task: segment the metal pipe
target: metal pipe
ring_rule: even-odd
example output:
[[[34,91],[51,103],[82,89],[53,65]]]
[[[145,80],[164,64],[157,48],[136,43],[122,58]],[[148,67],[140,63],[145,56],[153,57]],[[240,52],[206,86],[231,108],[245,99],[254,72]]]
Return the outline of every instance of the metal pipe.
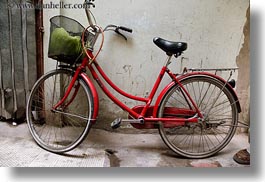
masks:
[[[36,34],[36,54],[37,74],[37,78],[40,78],[44,73],[44,62],[43,45],[43,35],[44,31],[43,22],[43,9],[39,8],[40,9],[35,9],[35,18],[36,26],[35,24]],[[34,3],[35,7],[42,7],[43,1],[44,0],[34,0]]]

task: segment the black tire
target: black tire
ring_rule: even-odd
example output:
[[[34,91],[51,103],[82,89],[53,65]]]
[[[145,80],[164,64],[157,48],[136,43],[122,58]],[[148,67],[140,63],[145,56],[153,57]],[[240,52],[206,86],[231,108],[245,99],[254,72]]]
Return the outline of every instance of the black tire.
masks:
[[[50,72],[41,77],[34,86],[29,97],[26,114],[27,114],[27,123],[31,134],[38,145],[48,151],[55,153],[62,153],[70,151],[79,145],[86,137],[91,127],[91,120],[93,112],[93,106],[94,106],[92,94],[85,81],[80,78],[76,81],[75,86],[72,90],[71,93],[67,99],[68,102],[77,90],[75,99],[71,103],[69,106],[62,107],[55,111],[51,109],[63,96],[72,78],[73,72],[65,69],[59,69]]]
[[[225,147],[231,140],[235,133],[238,120],[238,113],[235,100],[231,92],[227,88],[225,83],[211,77],[203,76],[192,76],[180,81],[183,85],[197,105],[206,119],[197,123],[187,123],[184,125],[176,127],[166,128],[161,122],[159,126],[159,132],[166,145],[173,151],[179,155],[190,158],[204,158],[209,157],[217,153]],[[161,101],[158,113],[158,117],[173,117],[164,115],[164,107],[174,107],[193,110],[195,109],[188,102],[178,84],[176,84],[170,88]]]

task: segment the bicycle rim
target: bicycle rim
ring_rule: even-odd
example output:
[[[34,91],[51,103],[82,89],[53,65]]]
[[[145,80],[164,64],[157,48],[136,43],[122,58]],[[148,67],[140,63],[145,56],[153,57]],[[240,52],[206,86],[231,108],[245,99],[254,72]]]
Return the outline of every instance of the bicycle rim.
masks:
[[[43,76],[34,86],[29,98],[27,106],[27,124],[34,139],[43,149],[56,153],[61,153],[69,151],[75,148],[81,143],[88,133],[91,126],[91,118],[93,111],[93,102],[90,90],[82,79],[77,80],[74,87],[71,92],[65,103],[59,107],[56,111],[52,110],[52,107],[59,102],[64,95],[72,78],[72,72],[69,70],[55,70]],[[69,106],[67,103],[70,101]]]
[[[205,120],[195,123],[187,123],[183,126],[171,127],[167,128],[160,124],[159,131],[163,140],[168,147],[176,153],[182,156],[190,158],[203,158],[211,156],[223,149],[231,140],[235,133],[238,120],[238,114],[235,101],[233,96],[225,86],[225,84],[213,78],[201,76],[194,76],[182,81],[183,85],[197,105],[204,116]],[[162,100],[159,111],[159,117],[173,117],[168,115],[164,115],[164,108],[169,107],[173,107],[191,110],[195,110],[181,89],[176,83],[165,95]],[[192,116],[186,116],[187,118]]]

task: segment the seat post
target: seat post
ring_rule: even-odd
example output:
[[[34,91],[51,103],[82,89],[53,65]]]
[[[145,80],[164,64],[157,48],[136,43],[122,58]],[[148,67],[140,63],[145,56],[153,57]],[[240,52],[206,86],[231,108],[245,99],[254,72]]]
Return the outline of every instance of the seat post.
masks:
[[[168,67],[171,63],[172,55],[169,55],[166,62],[165,66]]]

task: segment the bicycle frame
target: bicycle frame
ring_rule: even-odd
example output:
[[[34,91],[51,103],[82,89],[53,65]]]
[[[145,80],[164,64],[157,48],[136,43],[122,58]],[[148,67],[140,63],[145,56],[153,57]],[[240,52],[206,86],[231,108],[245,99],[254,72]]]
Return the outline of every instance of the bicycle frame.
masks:
[[[64,96],[53,108],[54,111],[65,102],[69,95],[77,79],[81,75],[90,87],[92,87],[92,94],[98,96],[91,81],[88,77],[84,72],[88,67],[94,79],[98,84],[105,94],[115,103],[124,110],[129,113],[130,117],[135,120],[139,120],[142,125],[145,122],[151,122],[154,124],[158,122],[166,123],[170,125],[182,125],[187,122],[191,122],[195,123],[198,122],[199,118],[203,118],[203,116],[195,103],[191,97],[188,92],[182,85],[178,79],[167,67],[168,63],[166,66],[163,66],[151,91],[149,96],[146,98],[134,96],[125,92],[115,85],[108,77],[104,72],[99,65],[96,60],[91,64],[89,64],[89,60],[86,56],[82,62],[82,63],[76,70],[72,80]],[[174,112],[182,113],[180,112],[187,113],[192,113],[195,117],[185,118],[157,118],[157,113],[153,111],[151,117],[146,115],[148,111],[150,114],[150,110],[156,111],[158,107],[158,105],[150,106],[158,89],[160,84],[166,73],[169,75],[172,80],[180,86],[187,98],[195,109],[195,111],[190,111],[178,109]],[[146,103],[142,108],[141,112],[136,112],[136,108],[130,108],[113,95],[104,84],[100,79],[99,75],[106,81],[108,85],[112,87],[115,91],[124,96],[130,99],[142,102]],[[95,108],[94,109],[94,115],[93,120],[95,120],[98,112],[98,100],[97,97],[94,101]],[[90,51],[87,52],[92,59],[94,57],[93,53]],[[67,107],[71,103],[74,98],[71,98],[69,103],[67,103]],[[169,57],[168,62],[170,61],[171,57]],[[75,97],[75,95],[71,97]]]

